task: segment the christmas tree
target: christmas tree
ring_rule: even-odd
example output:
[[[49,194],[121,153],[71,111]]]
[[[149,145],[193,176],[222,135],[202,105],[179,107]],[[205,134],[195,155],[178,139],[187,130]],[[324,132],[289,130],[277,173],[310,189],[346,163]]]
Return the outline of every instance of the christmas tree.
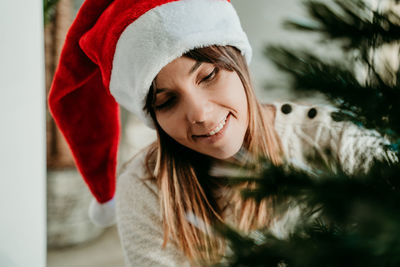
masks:
[[[288,209],[294,204],[302,209],[294,229],[287,238],[281,239],[273,235],[267,227],[253,231],[249,236],[225,225],[216,228],[225,237],[232,251],[219,266],[400,266],[400,167],[398,163],[375,158],[367,172],[349,173],[339,169],[334,172],[322,171],[310,175],[309,171],[296,168],[283,168],[274,166],[265,159],[257,163],[251,176],[230,178],[232,184],[251,182],[257,184],[255,188],[242,191],[243,198],[254,198],[258,201],[266,197],[274,199],[274,209],[277,214]],[[322,58],[304,49],[296,49],[279,46],[270,46],[266,48],[266,55],[283,71],[291,75],[291,87],[301,92],[323,92],[340,111],[332,113],[332,118],[336,121],[350,121],[367,129],[375,129],[391,143],[382,146],[385,152],[399,158],[400,108],[400,70],[399,66],[400,14],[397,1],[382,1],[367,5],[364,1],[355,0],[331,1],[306,1],[305,6],[310,18],[304,21],[289,21],[284,24],[291,29],[321,33],[324,41],[334,41],[339,45],[346,57],[340,60]]]

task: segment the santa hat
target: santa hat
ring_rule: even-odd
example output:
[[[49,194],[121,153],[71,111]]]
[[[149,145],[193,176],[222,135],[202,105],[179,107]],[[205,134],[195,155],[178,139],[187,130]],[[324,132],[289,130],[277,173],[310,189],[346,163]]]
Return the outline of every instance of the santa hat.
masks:
[[[251,48],[247,38],[241,27],[237,14],[229,0],[86,0],[80,10],[67,35],[49,96],[49,106],[56,123],[65,137],[71,149],[78,168],[88,186],[95,198],[89,210],[90,217],[97,224],[106,226],[114,223],[114,201],[117,151],[120,132],[118,103],[142,119],[148,126],[153,127],[150,116],[143,111],[146,96],[154,78],[165,65],[192,49],[214,45],[230,45],[239,49],[249,64],[251,57]]]

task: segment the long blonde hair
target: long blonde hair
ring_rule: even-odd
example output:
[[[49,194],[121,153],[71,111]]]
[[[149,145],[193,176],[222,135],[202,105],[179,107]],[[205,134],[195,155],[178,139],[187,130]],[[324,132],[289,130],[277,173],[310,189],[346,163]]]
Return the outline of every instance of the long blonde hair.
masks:
[[[159,198],[163,222],[164,237],[163,248],[170,238],[179,246],[187,257],[194,263],[199,260],[210,263],[217,262],[224,253],[226,248],[224,240],[213,232],[212,225],[224,222],[223,212],[224,208],[219,206],[215,192],[224,185],[224,180],[214,178],[209,175],[209,170],[212,161],[209,157],[196,152],[179,144],[164,132],[157,122],[153,108],[155,95],[155,87],[154,82],[148,94],[145,109],[152,117],[155,123],[158,137],[156,142],[151,145],[146,159],[148,172],[151,179],[156,182],[159,189]],[[236,72],[241,80],[247,97],[249,118],[249,125],[245,136],[244,147],[251,155],[265,157],[271,160],[274,165],[282,164],[282,150],[279,138],[273,126],[273,112],[264,112],[254,93],[246,61],[238,49],[230,46],[210,46],[204,48],[194,49],[183,55],[197,61],[211,63],[223,69]],[[242,231],[247,232],[257,227],[269,225],[271,220],[271,199],[265,199],[258,203],[251,199],[245,200],[241,198],[239,190],[232,190],[230,200],[233,204],[233,216],[235,225]],[[187,218],[192,214],[199,222],[203,222],[202,227]],[[239,189],[254,186],[247,183],[241,185]]]

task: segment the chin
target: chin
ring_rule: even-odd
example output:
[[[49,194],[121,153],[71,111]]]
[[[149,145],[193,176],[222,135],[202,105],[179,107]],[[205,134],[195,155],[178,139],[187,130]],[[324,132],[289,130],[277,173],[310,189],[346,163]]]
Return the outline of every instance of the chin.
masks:
[[[219,151],[215,153],[212,153],[208,154],[208,155],[217,159],[224,160],[228,159],[232,157],[240,150],[241,146],[241,144],[237,144],[239,145],[231,146],[229,148]]]

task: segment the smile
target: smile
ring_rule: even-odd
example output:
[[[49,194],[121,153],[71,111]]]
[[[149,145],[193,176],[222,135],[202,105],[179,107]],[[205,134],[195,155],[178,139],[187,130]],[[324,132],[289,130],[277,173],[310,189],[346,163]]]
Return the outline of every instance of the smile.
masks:
[[[207,136],[212,136],[221,131],[223,128],[226,122],[228,115],[218,124],[218,126],[217,127],[207,134]]]
[[[231,113],[228,113],[226,117],[212,130],[207,134],[203,135],[194,135],[195,140],[201,142],[206,142],[203,144],[209,144],[214,143],[218,141],[224,137],[225,135],[226,130],[229,126],[230,117]]]

